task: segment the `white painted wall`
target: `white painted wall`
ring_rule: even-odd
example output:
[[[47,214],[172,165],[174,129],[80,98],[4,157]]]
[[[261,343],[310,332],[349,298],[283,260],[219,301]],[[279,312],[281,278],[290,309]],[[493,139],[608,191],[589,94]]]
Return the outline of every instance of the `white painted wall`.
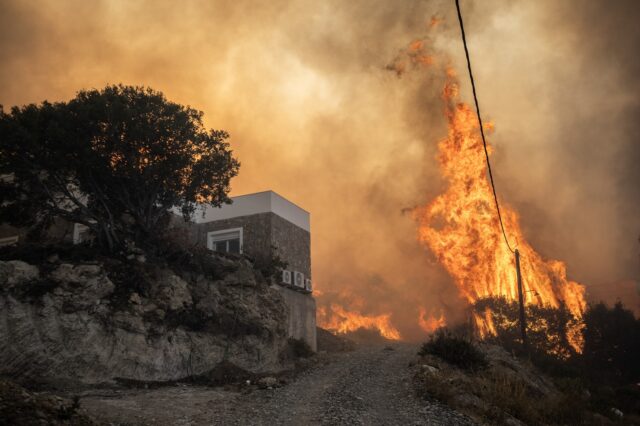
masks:
[[[224,205],[219,208],[214,208],[207,206],[203,206],[196,211],[194,219],[195,223],[201,223],[261,213],[271,212],[281,217],[306,231],[310,232],[310,214],[306,211],[272,191],[256,193],[232,197],[233,203],[229,205]],[[202,213],[204,209],[204,217]]]

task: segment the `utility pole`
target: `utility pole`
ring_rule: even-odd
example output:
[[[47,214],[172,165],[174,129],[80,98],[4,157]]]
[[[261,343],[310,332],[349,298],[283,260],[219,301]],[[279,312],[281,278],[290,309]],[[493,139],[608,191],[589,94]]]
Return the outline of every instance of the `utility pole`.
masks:
[[[528,346],[526,332],[526,320],[525,313],[523,292],[521,271],[520,266],[520,255],[518,249],[515,249],[515,258],[517,277],[517,281],[519,304],[519,318],[521,333],[523,349],[528,352]]]
[[[478,121],[479,129],[483,144],[488,174],[492,189],[498,218],[503,237],[507,246],[515,255],[519,301],[519,312],[523,349],[527,352],[526,322],[524,306],[524,302],[519,252],[517,249],[513,250],[510,245],[506,234],[501,214],[489,158],[489,154],[485,137],[476,90],[475,84],[472,71],[470,56],[468,50],[459,0],[455,0],[456,9],[460,26],[462,41],[466,58],[471,85]]]

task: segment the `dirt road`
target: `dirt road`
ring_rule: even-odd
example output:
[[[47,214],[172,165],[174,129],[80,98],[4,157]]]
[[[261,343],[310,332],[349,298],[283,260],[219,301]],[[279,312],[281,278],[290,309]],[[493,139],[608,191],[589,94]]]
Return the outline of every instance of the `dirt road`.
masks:
[[[412,391],[408,364],[417,350],[415,346],[398,344],[392,346],[392,350],[380,346],[364,348],[338,355],[330,362],[311,369],[286,386],[274,389],[257,390],[250,393],[234,392],[197,386],[170,387],[151,390],[101,391],[89,391],[81,398],[82,407],[97,418],[115,424],[142,425],[435,425],[473,425],[469,419],[446,407],[416,399]]]

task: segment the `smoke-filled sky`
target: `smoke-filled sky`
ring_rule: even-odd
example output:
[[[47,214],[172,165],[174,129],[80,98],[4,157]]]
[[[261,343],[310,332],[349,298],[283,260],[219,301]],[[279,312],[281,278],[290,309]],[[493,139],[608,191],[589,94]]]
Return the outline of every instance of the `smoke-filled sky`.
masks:
[[[391,313],[391,319],[405,337],[419,337],[417,319],[420,306],[435,314],[444,311],[452,319],[462,315],[457,292],[446,273],[416,241],[416,223],[402,210],[426,204],[443,189],[435,157],[438,141],[447,135],[440,97],[443,67],[448,60],[459,72],[464,100],[471,101],[453,0],[388,2],[380,0],[326,1],[91,1],[0,1],[0,103],[6,107],[35,102],[69,100],[80,88],[99,88],[116,83],[149,86],[161,91],[170,99],[204,111],[207,126],[230,131],[232,147],[242,163],[240,174],[233,182],[232,195],[272,189],[311,212],[313,279],[322,303],[338,301],[365,314]],[[621,297],[629,306],[638,303],[640,212],[640,116],[639,3],[633,0],[610,2],[573,0],[524,2],[461,1],[484,119],[495,122],[493,164],[500,197],[520,212],[526,236],[543,256],[567,261],[569,277],[585,284],[593,297]],[[410,41],[427,36],[440,60],[431,69],[397,75],[386,68]],[[431,28],[433,15],[442,22]]]

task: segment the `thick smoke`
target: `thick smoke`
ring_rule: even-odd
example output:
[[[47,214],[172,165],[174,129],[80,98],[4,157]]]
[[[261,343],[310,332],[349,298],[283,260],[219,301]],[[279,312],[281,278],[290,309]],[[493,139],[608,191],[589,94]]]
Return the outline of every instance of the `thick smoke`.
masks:
[[[449,277],[416,241],[414,222],[403,210],[429,202],[442,188],[435,157],[437,143],[446,133],[440,98],[442,61],[430,71],[405,73],[400,78],[385,67],[414,39],[427,36],[461,73],[464,97],[469,100],[453,1],[272,1],[262,5],[247,1],[135,2],[31,1],[0,1],[0,103],[6,107],[32,102],[70,99],[79,88],[101,87],[110,83],[146,85],[164,92],[168,98],[204,110],[206,125],[230,131],[234,149],[242,163],[240,175],[233,183],[233,194],[272,189],[312,212],[313,278],[322,303],[338,301],[365,314],[392,313],[392,321],[408,339],[422,336],[417,321],[420,306],[436,315],[443,311],[451,322],[464,317],[460,301]],[[638,112],[638,60],[633,53],[640,38],[634,19],[635,1],[584,7],[583,2],[522,2],[463,3],[483,113],[496,123],[494,159],[499,193],[521,212],[524,229],[535,247],[545,256],[566,260],[570,276],[593,288],[617,293],[614,283],[637,281],[640,226],[640,154]],[[443,20],[435,29],[429,26],[433,15]]]

